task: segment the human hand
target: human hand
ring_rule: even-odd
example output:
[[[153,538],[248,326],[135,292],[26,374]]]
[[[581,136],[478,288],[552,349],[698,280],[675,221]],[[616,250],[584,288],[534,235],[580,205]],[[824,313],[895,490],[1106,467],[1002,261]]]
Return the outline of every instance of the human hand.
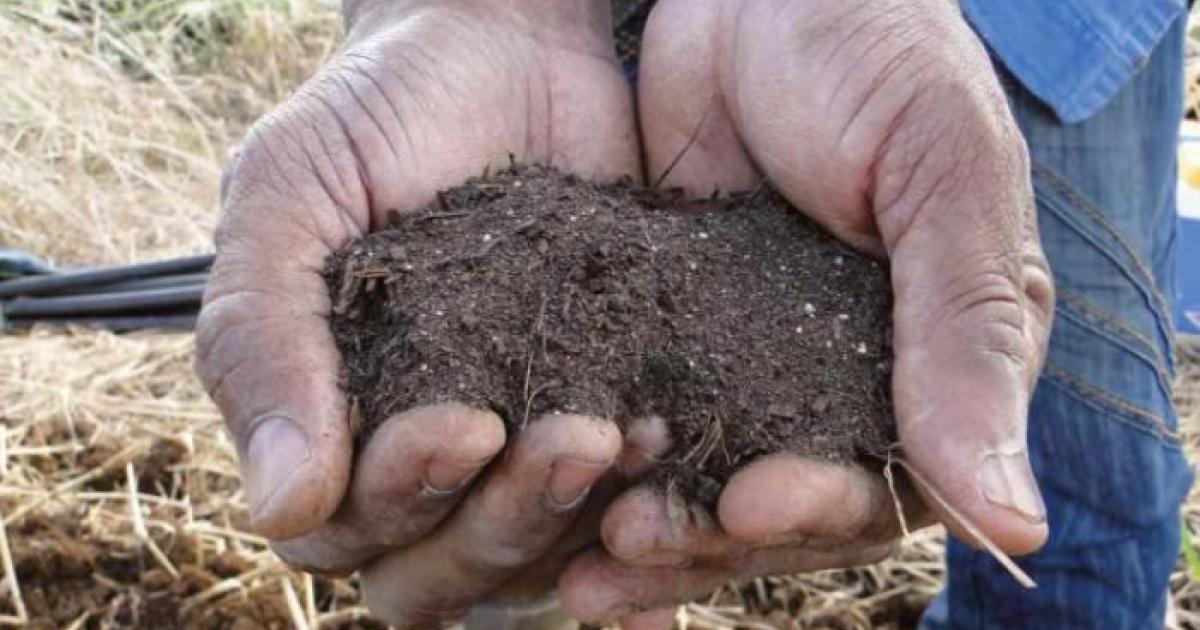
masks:
[[[433,199],[436,191],[511,159],[554,164],[584,176],[603,179],[640,172],[632,98],[612,53],[606,0],[507,0],[381,1],[347,2],[348,37],[342,49],[297,94],[253,128],[222,184],[223,216],[216,240],[218,253],[197,327],[197,371],[227,421],[238,447],[251,527],[268,537],[285,561],[315,571],[348,572],[374,562],[363,578],[368,600],[387,620],[399,623],[454,614],[546,551],[579,512],[583,497],[617,459],[622,444],[616,427],[605,420],[571,417],[531,423],[485,477],[470,483],[506,444],[504,425],[493,413],[449,404],[412,409],[380,425],[355,460],[346,400],[337,383],[339,357],[328,328],[330,297],[319,273],[327,254],[385,223],[390,210],[412,210]]]
[[[946,504],[918,484],[919,501],[909,498],[910,523],[921,524],[925,505],[962,540],[979,543],[947,504],[1005,552],[1019,555],[1037,550],[1047,536],[1044,507],[1030,468],[1026,447],[1026,410],[1044,355],[1053,307],[1053,287],[1039,243],[1025,148],[983,48],[951,3],[943,0],[886,0],[873,2],[662,0],[651,17],[644,39],[639,103],[649,176],[704,196],[712,191],[753,188],[761,174],[798,207],[851,245],[890,258],[895,301],[894,401],[903,458]],[[674,532],[660,499],[647,489],[635,490],[612,505],[603,525],[607,551],[577,560],[559,582],[567,606],[583,619],[600,619],[695,598],[730,578],[847,565],[879,558],[899,531],[887,485],[874,473],[779,454],[756,463],[734,476],[720,498],[713,532],[696,523]],[[662,621],[653,616],[631,619],[634,624]]]

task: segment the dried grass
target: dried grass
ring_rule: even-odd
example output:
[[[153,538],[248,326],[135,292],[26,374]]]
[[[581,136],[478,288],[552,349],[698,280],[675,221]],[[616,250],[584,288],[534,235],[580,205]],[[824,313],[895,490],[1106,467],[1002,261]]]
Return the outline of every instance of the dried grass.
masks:
[[[291,573],[270,554],[261,538],[243,531],[244,511],[233,449],[191,371],[192,341],[188,335],[148,334],[121,336],[82,330],[64,332],[36,331],[0,339],[0,625],[27,622],[36,627],[153,627],[165,597],[189,627],[214,627],[240,619],[276,626],[351,627],[369,623],[352,584]],[[305,0],[192,0],[144,1],[100,0],[9,0],[0,10],[0,244],[36,251],[62,264],[125,262],[209,250],[221,163],[247,125],[307,75],[337,40],[337,18],[329,9]],[[690,629],[907,627],[943,582],[941,532],[915,533],[893,559],[865,568],[759,580],[723,590],[678,611],[678,626]],[[1200,588],[1181,567],[1172,578],[1175,628],[1200,628]],[[1200,450],[1200,364],[1189,363],[1180,394],[1188,443]],[[55,598],[84,583],[103,597]],[[1200,529],[1200,492],[1187,507],[1187,522]]]

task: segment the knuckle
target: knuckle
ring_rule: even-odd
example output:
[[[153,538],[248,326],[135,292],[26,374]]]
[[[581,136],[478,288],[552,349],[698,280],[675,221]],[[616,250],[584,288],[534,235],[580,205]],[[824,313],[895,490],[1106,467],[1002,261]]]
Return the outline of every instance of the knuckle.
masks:
[[[1025,256],[1023,263],[1024,293],[1029,299],[1038,315],[1042,317],[1045,322],[1049,322],[1053,313],[1056,300],[1056,289],[1048,262],[1039,248],[1035,247],[1036,251]]]
[[[1030,324],[1023,290],[1008,273],[991,270],[969,275],[960,282],[958,290],[951,293],[944,310],[943,320],[966,332],[971,347],[983,354],[996,356],[1012,363],[1022,371],[1029,369],[1032,356]]]
[[[517,569],[530,563],[540,554],[540,536],[530,536],[528,531],[495,532],[488,540],[479,540],[477,544],[472,544],[469,552],[472,559],[463,563],[476,565],[478,572]]]

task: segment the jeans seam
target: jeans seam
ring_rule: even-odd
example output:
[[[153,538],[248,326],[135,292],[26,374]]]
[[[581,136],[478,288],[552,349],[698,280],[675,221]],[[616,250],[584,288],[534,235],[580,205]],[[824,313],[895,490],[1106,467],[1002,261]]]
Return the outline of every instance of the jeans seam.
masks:
[[[1055,365],[1047,364],[1041,379],[1058,389],[1117,421],[1154,436],[1174,450],[1179,450],[1181,446],[1179,433],[1169,426],[1165,418],[1161,415],[1138,407],[1088,384],[1071,373]],[[1129,415],[1115,413],[1119,411]]]
[[[1060,288],[1059,295],[1061,306],[1059,312],[1061,316],[1073,320],[1088,331],[1103,337],[1139,358],[1155,371],[1160,392],[1168,399],[1172,396],[1172,379],[1164,368],[1168,364],[1159,347],[1153,344],[1150,340],[1127,324],[1088,302],[1076,293]],[[1142,351],[1132,346],[1134,341],[1145,346],[1146,351]],[[1133,340],[1120,337],[1126,335]]]
[[[1166,300],[1158,288],[1153,275],[1125,237],[1095,206],[1053,171],[1035,161],[1032,165],[1033,174],[1043,183],[1065,198],[1070,203],[1083,212],[1114,239],[1132,268],[1130,272],[1139,277],[1131,279],[1143,295],[1152,305],[1160,335],[1164,338],[1173,353],[1174,341],[1171,332],[1174,328],[1173,317]],[[1101,251],[1106,253],[1120,267],[1125,267],[1108,248],[1101,247]],[[1053,204],[1046,204],[1063,219],[1068,220],[1061,210],[1053,208]]]

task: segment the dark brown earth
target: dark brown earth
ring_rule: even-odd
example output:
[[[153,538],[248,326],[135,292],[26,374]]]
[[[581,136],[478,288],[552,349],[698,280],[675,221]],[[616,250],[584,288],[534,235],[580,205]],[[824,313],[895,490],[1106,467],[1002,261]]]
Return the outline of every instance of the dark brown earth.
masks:
[[[193,628],[203,630],[230,630],[283,629],[295,627],[279,583],[282,574],[277,570],[253,578],[259,566],[252,549],[216,551],[187,531],[187,523],[177,521],[171,509],[151,503],[147,521],[173,524],[173,528],[149,527],[149,534],[178,573],[178,577],[171,576],[135,536],[99,531],[101,523],[111,523],[113,513],[82,502],[56,509],[54,515],[35,512],[5,526],[14,567],[30,620],[28,626],[38,630],[60,628]],[[173,468],[182,464],[189,455],[179,442],[159,439],[145,453],[135,456],[131,463],[139,472],[139,490],[150,496],[173,496]],[[88,446],[80,455],[78,465],[90,471],[91,477],[80,489],[90,492],[124,491],[124,463],[113,463],[127,444],[109,438],[93,439],[81,438]],[[359,601],[356,589],[344,582],[314,575],[314,600],[320,610],[353,608]],[[322,626],[347,630],[376,630],[387,626],[367,617],[347,616]],[[35,469],[60,470],[65,466],[49,455],[33,457],[30,463]],[[223,581],[239,579],[246,587],[225,589],[197,601],[197,597]],[[0,513],[13,514],[12,496],[0,501]],[[5,595],[0,613],[14,615]],[[245,529],[241,512],[230,526]],[[203,491],[191,487],[190,497],[195,500]]]
[[[513,431],[545,413],[569,412],[614,418],[625,426],[631,418],[656,415],[667,420],[677,444],[662,466],[663,477],[690,497],[709,504],[732,472],[762,454],[786,451],[842,462],[882,454],[894,438],[889,384],[891,364],[890,286],[887,267],[842,245],[767,189],[728,200],[694,202],[621,184],[591,184],[538,166],[510,169],[441,194],[437,203],[415,213],[394,217],[391,225],[330,256],[324,272],[333,300],[332,330],[344,360],[343,385],[367,434],[388,416],[416,405],[455,400],[496,411]]]

